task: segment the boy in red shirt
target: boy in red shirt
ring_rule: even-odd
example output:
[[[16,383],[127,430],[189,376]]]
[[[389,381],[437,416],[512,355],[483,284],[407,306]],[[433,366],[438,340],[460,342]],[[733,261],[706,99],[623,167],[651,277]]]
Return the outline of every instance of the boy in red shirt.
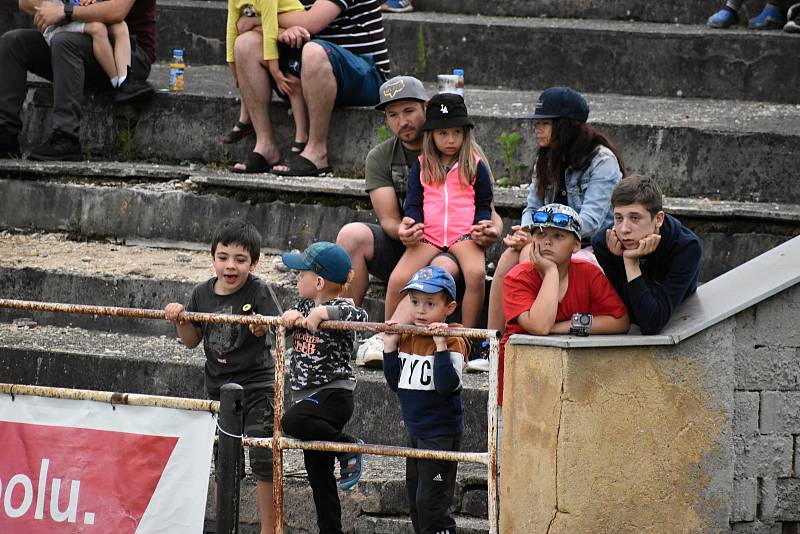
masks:
[[[600,268],[588,261],[571,258],[580,248],[580,217],[574,209],[561,204],[547,204],[534,213],[531,229],[533,238],[530,254],[530,263],[519,264],[507,274],[503,287],[503,305],[506,321],[505,333],[501,341],[499,369],[499,401],[502,406],[502,393],[505,344],[512,334],[548,335],[553,334],[617,334],[626,333],[630,325],[626,307]],[[572,327],[572,317],[579,313],[585,326]]]

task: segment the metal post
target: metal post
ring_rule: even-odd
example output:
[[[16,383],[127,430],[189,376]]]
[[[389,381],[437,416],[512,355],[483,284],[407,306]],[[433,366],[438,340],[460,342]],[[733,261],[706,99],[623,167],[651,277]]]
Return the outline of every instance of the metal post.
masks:
[[[281,447],[282,420],[284,391],[285,363],[285,346],[286,328],[281,325],[277,329],[276,334],[275,357],[275,385],[273,445],[272,449],[273,459],[273,515],[274,521],[273,534],[283,534],[283,451]]]
[[[241,463],[243,423],[243,387],[237,384],[225,384],[220,389],[219,436],[216,462],[217,494],[217,534],[238,534],[240,493],[240,474],[244,467]]]
[[[488,423],[488,442],[487,446],[488,458],[488,477],[487,481],[489,533],[496,534],[499,530],[497,474],[497,441],[498,389],[499,379],[498,375],[499,357],[499,342],[496,336],[491,336],[489,340],[489,362],[490,360],[488,403],[487,409]]]

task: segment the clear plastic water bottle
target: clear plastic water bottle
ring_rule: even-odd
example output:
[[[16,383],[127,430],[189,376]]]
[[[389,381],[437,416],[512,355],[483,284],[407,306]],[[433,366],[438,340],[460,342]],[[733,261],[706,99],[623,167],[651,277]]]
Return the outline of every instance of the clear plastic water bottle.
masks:
[[[464,98],[465,94],[465,90],[464,69],[454,69],[452,74],[459,77],[456,86],[456,93],[460,95]]]
[[[185,85],[185,70],[186,66],[184,62],[183,51],[182,49],[173,49],[173,57],[170,66],[170,73],[169,90],[175,92],[180,92],[184,91]]]

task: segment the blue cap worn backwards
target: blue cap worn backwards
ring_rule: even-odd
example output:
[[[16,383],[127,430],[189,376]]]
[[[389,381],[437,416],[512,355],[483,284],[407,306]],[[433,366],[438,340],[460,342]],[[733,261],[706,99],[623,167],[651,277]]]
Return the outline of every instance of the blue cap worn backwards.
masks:
[[[308,247],[303,253],[283,253],[282,258],[284,264],[291,269],[312,271],[323,278],[332,282],[342,284],[346,283],[349,274],[352,268],[352,264],[348,253],[338,245],[328,242],[317,242]]]
[[[414,290],[426,293],[437,293],[441,291],[446,291],[454,301],[456,298],[456,287],[454,279],[449,272],[438,266],[427,266],[416,272],[402,291]]]

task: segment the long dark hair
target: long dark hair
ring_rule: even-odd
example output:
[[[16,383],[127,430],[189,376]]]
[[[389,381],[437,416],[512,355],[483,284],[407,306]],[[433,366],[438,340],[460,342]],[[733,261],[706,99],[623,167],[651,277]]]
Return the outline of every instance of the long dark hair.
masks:
[[[540,147],[534,165],[537,183],[537,194],[543,201],[548,184],[555,189],[558,185],[559,179],[568,168],[579,169],[585,169],[590,163],[600,146],[604,146],[611,150],[617,159],[621,172],[625,177],[625,166],[621,155],[612,142],[603,134],[588,124],[577,120],[565,118],[554,118],[552,124],[551,141],[549,147]]]

